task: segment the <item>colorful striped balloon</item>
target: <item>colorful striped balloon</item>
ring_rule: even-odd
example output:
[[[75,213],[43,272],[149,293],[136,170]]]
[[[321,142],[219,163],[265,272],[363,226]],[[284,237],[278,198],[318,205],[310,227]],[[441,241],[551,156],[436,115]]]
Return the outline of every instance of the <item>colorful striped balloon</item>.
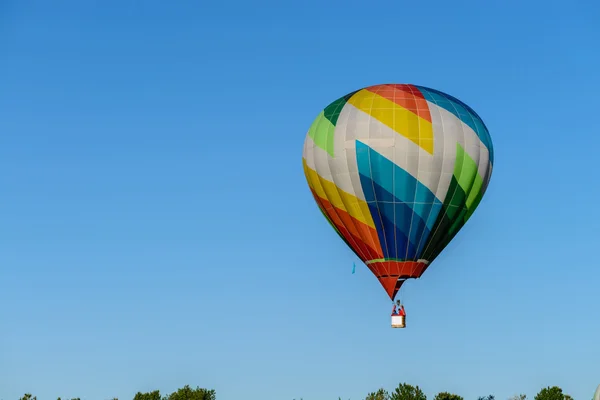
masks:
[[[368,87],[348,94],[328,105],[313,122],[306,136],[303,154],[303,165],[307,181],[318,206],[329,222],[345,242],[376,276],[393,301],[405,279],[418,278],[453,238],[471,216],[486,190],[491,176],[493,160],[493,147],[489,133],[481,118],[468,106],[452,96],[426,87],[404,84],[384,84]]]

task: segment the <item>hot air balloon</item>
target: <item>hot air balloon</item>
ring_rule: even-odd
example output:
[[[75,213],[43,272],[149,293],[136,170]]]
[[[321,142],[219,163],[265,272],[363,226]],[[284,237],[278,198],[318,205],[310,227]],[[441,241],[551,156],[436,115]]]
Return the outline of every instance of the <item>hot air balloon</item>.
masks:
[[[367,87],[350,93],[332,102],[317,116],[307,132],[303,152],[303,167],[308,184],[318,207],[335,231],[377,278],[392,301],[406,280],[419,278],[469,219],[481,201],[491,177],[493,161],[493,146],[487,127],[474,110],[456,98],[437,90],[410,84],[381,84]],[[405,327],[404,316],[392,315],[392,327]]]

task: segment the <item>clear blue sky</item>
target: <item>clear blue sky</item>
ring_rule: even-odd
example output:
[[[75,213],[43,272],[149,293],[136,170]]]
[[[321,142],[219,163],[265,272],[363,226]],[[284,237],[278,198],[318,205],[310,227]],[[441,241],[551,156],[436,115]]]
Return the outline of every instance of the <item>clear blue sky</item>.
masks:
[[[79,396],[85,399],[131,398],[135,392],[159,389],[165,394],[186,384],[217,389],[218,400],[359,399],[379,387],[391,389],[403,381],[420,385],[431,399],[438,391],[454,391],[470,399],[491,393],[502,399],[521,392],[532,398],[544,385],[560,385],[576,399],[590,399],[600,380],[599,262],[595,255],[600,243],[598,98],[600,61],[597,51],[599,7],[591,2],[540,1],[466,2],[366,1],[102,1],[1,1],[0,7],[0,400],[15,400],[28,390],[41,400]],[[495,169],[488,192],[473,218],[421,279],[405,285],[409,329],[395,331],[389,327],[390,302],[379,283],[361,263],[351,275],[353,256],[319,213],[304,180],[301,159],[305,131],[323,107],[341,95],[364,86],[388,82],[421,84],[452,94],[473,107],[487,123],[495,145]]]

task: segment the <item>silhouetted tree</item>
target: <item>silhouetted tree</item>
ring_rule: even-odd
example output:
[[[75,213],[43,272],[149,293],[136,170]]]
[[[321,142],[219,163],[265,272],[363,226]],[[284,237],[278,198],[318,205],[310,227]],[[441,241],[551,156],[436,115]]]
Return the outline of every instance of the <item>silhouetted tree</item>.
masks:
[[[133,400],[161,400],[160,392],[159,390],[155,390],[155,391],[145,393],[137,392],[135,395]]]
[[[465,400],[461,396],[447,392],[439,392],[434,398],[434,400]]]
[[[413,386],[405,383],[401,383],[391,394],[389,397],[390,400],[426,400],[426,396],[421,389],[417,386]]]
[[[178,389],[177,391],[172,393],[167,397],[163,400],[216,400],[216,394],[215,390],[210,390],[202,388],[191,389],[189,385],[187,385],[182,388]]]
[[[390,398],[389,393],[385,390],[382,388],[375,392],[369,393],[365,399],[366,400],[389,400]]]
[[[535,396],[534,400],[572,400],[571,396],[564,394],[561,388],[556,386],[544,388]]]
[[[481,396],[477,399],[480,400],[495,400],[495,396],[493,395],[489,395],[487,396]]]

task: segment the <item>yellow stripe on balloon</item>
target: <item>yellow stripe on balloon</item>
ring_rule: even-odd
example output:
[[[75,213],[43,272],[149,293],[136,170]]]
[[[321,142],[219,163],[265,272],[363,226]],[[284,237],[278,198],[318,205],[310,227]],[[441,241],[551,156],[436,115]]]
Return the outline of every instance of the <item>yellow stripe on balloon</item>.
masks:
[[[433,155],[434,144],[434,140],[432,123],[420,117],[411,111],[377,94],[366,89],[363,89],[353,95],[348,102],[358,109],[370,115],[396,132],[400,134],[413,142],[429,153]]]
[[[346,212],[355,219],[365,224],[371,228],[375,229],[375,225],[368,206],[366,202],[349,193],[338,188],[334,183],[319,176],[316,171],[308,167],[304,158],[303,160],[304,171],[310,187],[314,190],[318,197],[322,198],[328,201],[335,207]]]

